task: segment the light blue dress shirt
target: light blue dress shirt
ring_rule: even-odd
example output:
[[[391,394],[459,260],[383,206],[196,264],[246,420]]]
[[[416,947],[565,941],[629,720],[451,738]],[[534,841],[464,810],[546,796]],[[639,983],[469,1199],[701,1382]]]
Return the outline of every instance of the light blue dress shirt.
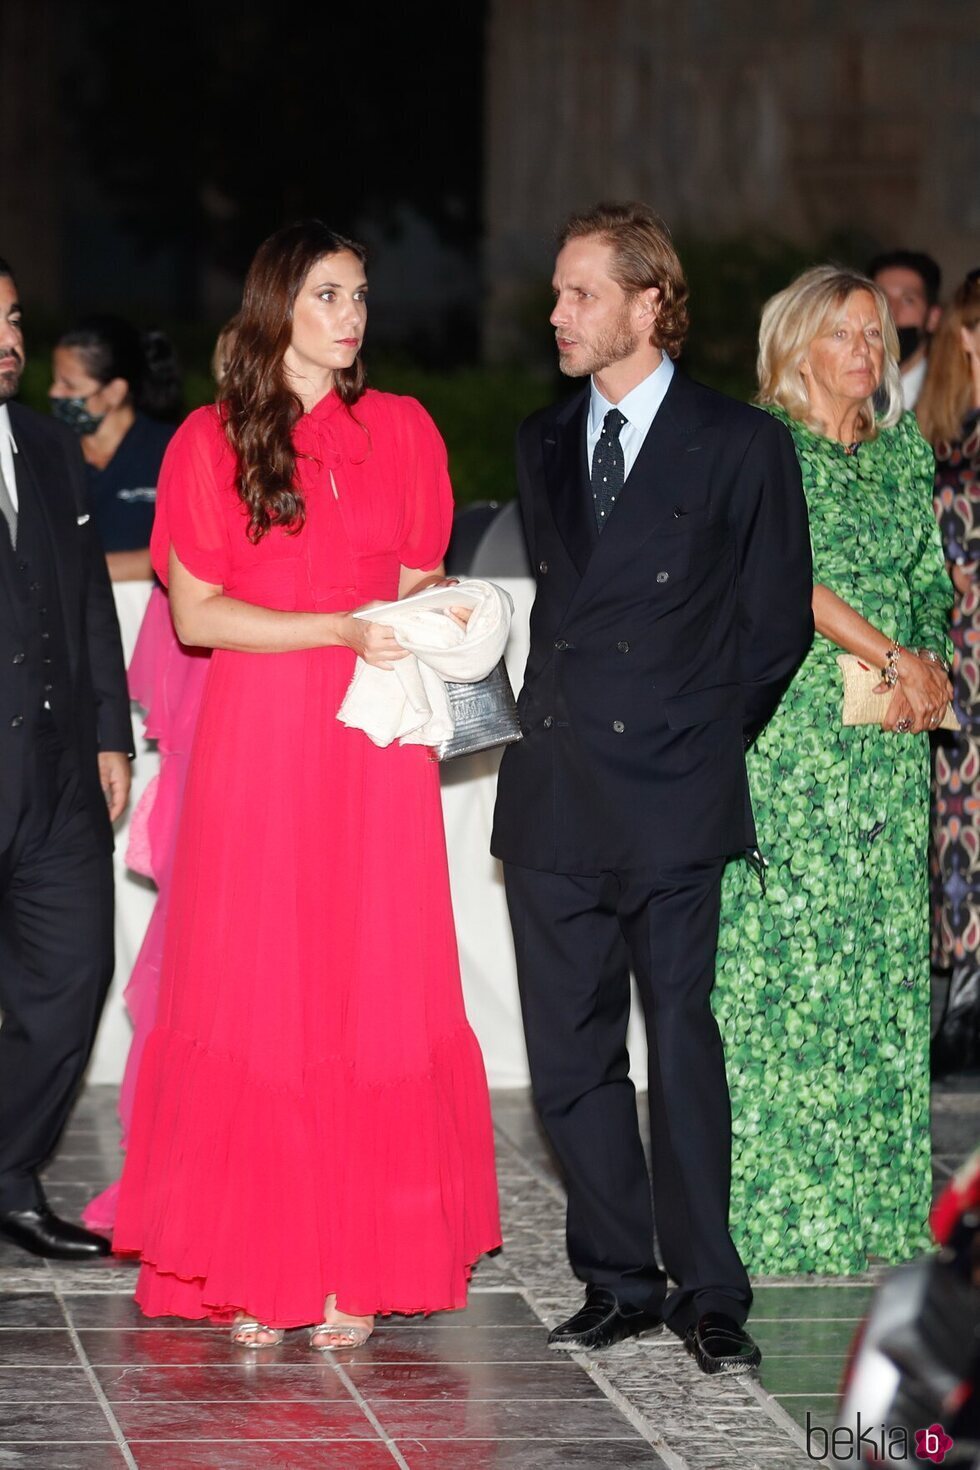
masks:
[[[628,477],[651,425],[662,403],[674,374],[674,364],[665,353],[659,366],[635,387],[616,405],[609,403],[597,388],[593,378],[587,429],[587,463],[590,476],[594,451],[600,436],[605,415],[613,407],[617,407],[627,420],[618,437],[623,450],[625,476]]]

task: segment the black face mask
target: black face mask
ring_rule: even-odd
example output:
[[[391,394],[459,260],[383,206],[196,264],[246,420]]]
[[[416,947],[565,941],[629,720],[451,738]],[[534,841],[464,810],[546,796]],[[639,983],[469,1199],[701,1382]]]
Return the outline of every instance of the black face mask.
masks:
[[[905,362],[913,355],[927,335],[923,329],[915,326],[903,326],[897,328],[899,351],[899,360],[900,364]]]

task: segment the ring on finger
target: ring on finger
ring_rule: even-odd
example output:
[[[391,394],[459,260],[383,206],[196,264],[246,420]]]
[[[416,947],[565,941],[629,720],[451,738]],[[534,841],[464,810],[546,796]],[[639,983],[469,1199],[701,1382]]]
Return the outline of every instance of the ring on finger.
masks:
[[[909,733],[912,728],[912,720],[906,716],[896,721],[895,730],[902,733]]]

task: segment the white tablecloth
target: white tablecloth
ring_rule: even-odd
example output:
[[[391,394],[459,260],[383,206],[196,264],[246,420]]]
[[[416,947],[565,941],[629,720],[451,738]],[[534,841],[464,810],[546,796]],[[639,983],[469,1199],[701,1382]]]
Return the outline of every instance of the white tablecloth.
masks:
[[[489,752],[447,763],[442,772],[443,802],[451,881],[467,1013],[482,1046],[491,1087],[526,1086],[528,1079],[513,952],[500,866],[488,853],[500,752]],[[113,1082],[120,1080],[130,1038],[121,997],[153,906],[154,887],[131,873],[124,864],[128,816],[117,824],[115,867],[117,890],[116,943],[116,974],[103,1019],[89,1075],[92,1081]],[[494,579],[514,596],[515,616],[506,658],[514,690],[520,689],[528,648],[528,620],[534,589],[531,579]],[[151,583],[114,584],[127,665],[150,591]],[[138,738],[134,785],[134,802],[157,769],[156,750]],[[629,1041],[634,1076],[642,1080],[647,1057],[636,1005]],[[141,729],[139,711],[135,711],[137,734]]]

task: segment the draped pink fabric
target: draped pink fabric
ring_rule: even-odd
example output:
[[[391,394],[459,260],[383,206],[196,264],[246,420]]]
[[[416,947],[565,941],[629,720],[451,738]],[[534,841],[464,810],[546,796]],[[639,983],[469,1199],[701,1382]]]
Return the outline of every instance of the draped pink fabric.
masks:
[[[349,649],[328,648],[285,654],[214,653],[208,671],[180,821],[157,1021],[143,1055],[113,1246],[143,1259],[136,1297],[147,1313],[228,1319],[238,1308],[280,1328],[318,1321],[329,1292],[348,1313],[416,1312],[463,1306],[471,1264],[500,1241],[489,1104],[482,1058],[463,1011],[436,766],[422,747],[377,748],[334,718],[355,666]],[[351,413],[329,394],[294,431],[308,520],[299,535],[275,530],[254,546],[233,483],[233,461],[215,409],[198,410],[175,436],[162,468],[152,549],[155,568],[166,579],[170,546],[189,571],[240,599],[278,609],[338,611],[397,595],[399,566],[433,568],[444,555],[452,517],[443,441],[415,401],[369,391]]]
[[[121,1146],[125,1149],[131,1123],[137,1078],[145,1045],[156,1017],[178,818],[208,663],[208,651],[183,647],[174,630],[166,594],[158,586],[152,590],[129,668],[129,692],[146,712],[144,734],[158,743],[160,770],[145,791],[131,821],[127,863],[132,869],[155,880],[159,894],[123,996],[134,1028],[120,1091],[118,1109],[122,1130]],[[116,1181],[92,1199],[83,1212],[83,1220],[92,1229],[113,1230],[120,1182]]]

